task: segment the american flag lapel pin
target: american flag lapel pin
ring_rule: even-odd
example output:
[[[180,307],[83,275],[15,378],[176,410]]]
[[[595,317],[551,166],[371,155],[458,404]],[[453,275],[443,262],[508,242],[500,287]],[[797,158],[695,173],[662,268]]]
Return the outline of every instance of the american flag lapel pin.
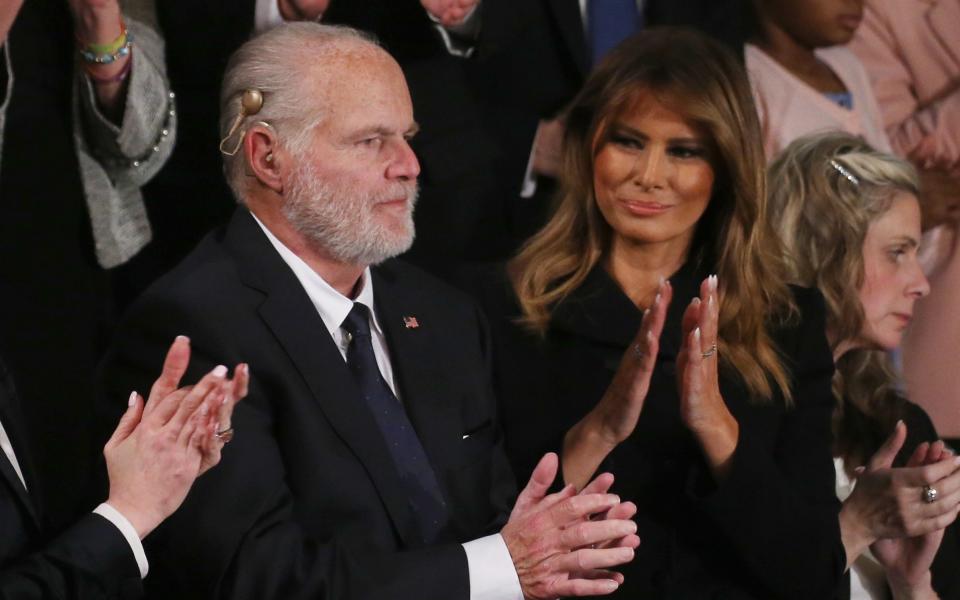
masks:
[[[419,327],[419,322],[415,316],[404,316],[403,321],[404,327],[408,329],[415,329]]]

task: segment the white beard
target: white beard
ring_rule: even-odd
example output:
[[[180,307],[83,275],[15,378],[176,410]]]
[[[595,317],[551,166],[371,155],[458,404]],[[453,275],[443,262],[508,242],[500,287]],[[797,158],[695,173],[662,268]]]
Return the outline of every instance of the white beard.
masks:
[[[301,163],[291,177],[282,211],[289,222],[312,243],[322,248],[336,260],[355,265],[376,265],[409,249],[414,239],[413,210],[419,193],[416,182],[391,184],[379,192],[363,192],[349,180],[334,183],[322,181],[306,163]],[[398,224],[395,217],[383,214],[378,219],[373,210],[377,203],[402,197],[407,197],[408,209]]]

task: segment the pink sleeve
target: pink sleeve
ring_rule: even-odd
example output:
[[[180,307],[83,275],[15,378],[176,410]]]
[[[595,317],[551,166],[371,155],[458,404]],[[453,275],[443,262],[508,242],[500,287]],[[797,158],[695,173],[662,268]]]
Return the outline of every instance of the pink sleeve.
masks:
[[[903,61],[891,22],[869,6],[865,6],[865,16],[851,47],[866,68],[882,115],[888,137],[895,151],[903,155],[913,154],[918,162],[928,159],[941,161],[950,166],[960,160],[960,90],[955,90],[950,95],[922,108],[914,90],[914,74]]]

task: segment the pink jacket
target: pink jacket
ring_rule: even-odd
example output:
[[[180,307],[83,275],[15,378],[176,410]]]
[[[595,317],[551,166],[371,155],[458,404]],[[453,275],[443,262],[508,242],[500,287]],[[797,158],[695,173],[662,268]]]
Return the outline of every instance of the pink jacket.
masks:
[[[927,159],[940,161],[949,167],[960,168],[960,0],[867,0],[864,19],[850,47],[866,67],[880,107],[888,135],[895,150],[902,155],[912,154],[921,165]]]

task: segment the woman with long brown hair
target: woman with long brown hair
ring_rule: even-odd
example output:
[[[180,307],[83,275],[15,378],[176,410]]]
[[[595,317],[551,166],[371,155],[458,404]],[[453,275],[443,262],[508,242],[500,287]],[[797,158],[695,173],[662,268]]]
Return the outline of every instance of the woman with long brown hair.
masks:
[[[643,539],[619,593],[629,598],[831,598],[846,564],[839,533],[830,449],[831,357],[825,338],[822,301],[817,293],[787,286],[779,241],[767,223],[765,165],[758,121],[744,69],[722,46],[690,31],[653,28],[625,42],[599,65],[567,113],[561,196],[550,222],[527,243],[509,267],[511,302],[487,305],[494,317],[496,368],[509,451],[521,478],[545,449],[559,449],[565,483],[582,487],[600,467],[615,474],[617,493],[638,503],[638,535]]]
[[[852,563],[851,590],[855,598],[957,598],[960,594],[956,531],[944,538],[944,527],[955,519],[960,506],[960,466],[944,446],[925,411],[905,399],[888,353],[899,346],[917,303],[931,290],[917,259],[921,233],[917,172],[907,161],[873,149],[862,139],[839,131],[802,137],[791,143],[770,167],[771,219],[784,243],[790,280],[821,290],[827,305],[826,333],[837,367],[833,382],[836,405],[834,413],[834,451],[838,495],[843,501],[840,517],[842,539]]]

